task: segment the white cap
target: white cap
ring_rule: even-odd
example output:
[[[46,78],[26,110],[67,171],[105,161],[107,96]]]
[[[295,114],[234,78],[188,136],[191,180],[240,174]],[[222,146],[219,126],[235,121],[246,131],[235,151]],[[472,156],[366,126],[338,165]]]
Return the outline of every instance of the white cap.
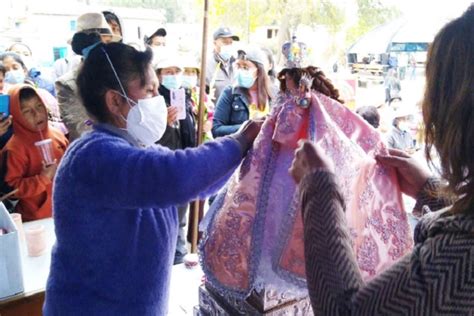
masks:
[[[182,61],[178,58],[174,56],[170,55],[161,58],[159,58],[152,64],[154,64],[154,68],[155,70],[167,68],[176,67],[180,69],[181,71],[183,70]]]
[[[184,68],[191,68],[200,70],[200,64],[197,59],[192,56],[183,56],[181,66]]]
[[[398,108],[394,110],[394,113],[393,118],[400,118],[414,115],[415,114],[415,110],[412,108],[402,103]]]
[[[121,40],[121,37],[114,34],[113,33],[104,16],[102,13],[94,12],[89,12],[91,13],[86,13],[79,16],[77,20],[77,27],[76,32],[83,32],[87,33],[92,32],[96,32],[102,35],[109,35],[112,37],[112,41],[117,42]]]
[[[246,47],[238,50],[238,58],[251,61],[255,63],[261,64],[262,66],[268,63],[268,58],[266,54],[258,47],[251,45],[250,45]]]

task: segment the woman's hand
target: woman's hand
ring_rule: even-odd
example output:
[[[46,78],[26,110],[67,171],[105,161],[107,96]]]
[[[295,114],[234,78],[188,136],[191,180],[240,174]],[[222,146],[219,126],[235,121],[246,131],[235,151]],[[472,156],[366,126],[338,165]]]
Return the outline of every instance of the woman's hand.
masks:
[[[167,123],[170,127],[171,126],[177,121],[178,113],[178,108],[175,106],[170,106],[168,107],[167,108],[168,114],[167,119]]]
[[[298,184],[304,176],[315,171],[317,169],[325,169],[330,172],[333,172],[333,166],[329,158],[325,155],[320,147],[306,140],[300,140],[299,144],[299,148],[295,152],[295,157],[289,170],[296,183]]]
[[[0,137],[4,135],[8,130],[8,129],[12,123],[12,117],[10,116],[0,122]]]
[[[252,146],[255,139],[259,133],[264,122],[264,120],[248,120],[242,124],[238,131],[233,135],[240,143],[244,152],[247,152]]]
[[[413,157],[402,151],[394,149],[389,149],[389,155],[387,156],[378,155],[375,159],[383,165],[388,167],[392,167],[396,169],[401,191],[415,199],[417,195],[422,189],[427,180],[432,176],[430,171],[422,165]]]
[[[206,133],[210,132],[212,129],[212,121],[205,121],[203,125],[203,132]]]

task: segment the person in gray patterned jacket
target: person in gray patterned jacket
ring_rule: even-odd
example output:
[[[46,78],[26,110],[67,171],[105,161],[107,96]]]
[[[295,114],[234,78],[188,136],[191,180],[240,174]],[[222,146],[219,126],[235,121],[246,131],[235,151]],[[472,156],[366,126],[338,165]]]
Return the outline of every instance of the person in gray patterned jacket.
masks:
[[[415,213],[424,214],[415,230],[413,251],[367,283],[362,281],[344,215],[345,207],[331,164],[318,147],[308,142],[303,143],[297,151],[290,172],[299,185],[303,217],[307,282],[314,315],[474,315],[474,101],[474,3],[462,16],[446,25],[436,36],[429,52],[426,70],[427,86],[423,106],[424,120],[426,127],[426,155],[430,161],[433,148],[440,157],[440,169],[444,184],[430,176],[429,172],[418,166],[408,154],[392,149],[387,156],[378,156],[377,160],[384,165],[396,168],[402,192],[416,198]]]
[[[58,79],[55,84],[61,116],[69,131],[68,137],[71,142],[80,137],[82,133],[91,129],[91,124],[88,124],[89,117],[83,104],[79,96],[76,81],[78,67],[65,74]],[[83,56],[96,44],[102,42],[107,43],[113,41],[118,41],[122,38],[113,34],[105,18],[101,13],[86,13],[78,17],[77,22],[77,30],[72,39],[71,45],[74,52],[79,55]]]

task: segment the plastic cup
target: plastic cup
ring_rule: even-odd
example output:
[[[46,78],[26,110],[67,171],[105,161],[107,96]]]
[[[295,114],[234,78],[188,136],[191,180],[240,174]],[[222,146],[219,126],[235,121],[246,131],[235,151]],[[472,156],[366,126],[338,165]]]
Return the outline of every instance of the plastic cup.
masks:
[[[27,245],[28,255],[31,257],[36,257],[40,256],[45,253],[47,248],[45,227],[42,225],[36,225],[29,227],[25,230],[25,234]]]
[[[20,241],[24,242],[25,241],[25,237],[22,219],[22,215],[19,213],[11,213],[10,215],[14,222],[17,228],[20,239]]]
[[[41,141],[35,142],[35,145],[38,149],[46,165],[54,164],[54,160],[52,146],[52,140],[50,139],[46,139]]]

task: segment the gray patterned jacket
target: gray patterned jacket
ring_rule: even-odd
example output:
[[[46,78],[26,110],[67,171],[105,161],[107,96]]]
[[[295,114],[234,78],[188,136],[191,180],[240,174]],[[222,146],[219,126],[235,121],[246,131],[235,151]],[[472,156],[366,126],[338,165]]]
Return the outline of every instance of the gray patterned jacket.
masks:
[[[304,228],[306,270],[309,293],[315,315],[474,315],[474,214],[466,212],[461,214],[450,213],[448,209],[429,213],[422,218],[415,230],[415,245],[413,251],[366,284],[362,280],[351,244],[350,236],[345,223],[344,204],[333,174],[320,170],[305,177],[300,185]],[[429,199],[427,193],[433,190],[435,183],[429,180],[418,200],[419,204],[425,204],[424,209],[428,206],[434,211],[442,205],[439,199],[433,198]]]
[[[55,84],[57,93],[57,99],[62,119],[69,131],[69,139],[71,142],[81,136],[86,131],[88,131],[92,128],[85,123],[89,118],[89,117],[85,109],[79,96],[76,81],[77,73],[77,69],[76,69],[65,74],[58,79]]]

